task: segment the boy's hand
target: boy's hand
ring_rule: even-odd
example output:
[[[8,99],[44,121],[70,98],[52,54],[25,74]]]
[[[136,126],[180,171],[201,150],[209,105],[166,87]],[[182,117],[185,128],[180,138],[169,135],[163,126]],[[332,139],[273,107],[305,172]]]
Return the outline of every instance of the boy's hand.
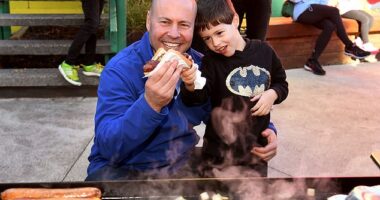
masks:
[[[260,95],[255,96],[249,101],[253,102],[258,100],[258,101],[255,106],[251,109],[251,115],[254,116],[261,116],[269,114],[274,102],[278,97],[277,93],[272,89],[268,89],[270,90],[265,91]]]
[[[196,78],[196,72],[197,68],[193,66],[190,68],[184,68],[181,73],[181,77],[183,82],[184,82],[186,89],[193,92],[195,87],[194,82]]]
[[[254,147],[251,151],[251,153],[257,156],[261,159],[265,161],[269,161],[271,159],[276,155],[277,151],[277,136],[273,130],[268,128],[261,133],[263,137],[264,137],[267,139],[268,143],[265,147]]]

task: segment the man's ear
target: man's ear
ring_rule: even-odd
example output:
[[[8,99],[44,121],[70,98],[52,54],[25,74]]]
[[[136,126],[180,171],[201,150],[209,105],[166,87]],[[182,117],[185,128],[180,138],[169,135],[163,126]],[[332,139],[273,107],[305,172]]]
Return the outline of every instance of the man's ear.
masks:
[[[146,23],[146,27],[149,32],[150,30],[150,11],[147,12]]]
[[[239,24],[239,17],[235,12],[232,23],[235,27],[236,28],[238,28]]]

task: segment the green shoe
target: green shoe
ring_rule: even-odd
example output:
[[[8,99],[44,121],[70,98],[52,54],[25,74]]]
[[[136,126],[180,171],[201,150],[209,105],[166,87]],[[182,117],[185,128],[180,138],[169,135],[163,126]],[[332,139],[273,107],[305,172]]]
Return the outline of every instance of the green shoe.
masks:
[[[72,84],[77,86],[81,86],[81,82],[79,81],[78,72],[79,67],[77,66],[73,66],[68,64],[63,61],[59,66],[58,68],[60,72],[65,79],[67,81]]]
[[[96,76],[100,77],[102,70],[103,72],[104,67],[103,65],[99,63],[96,63],[92,65],[86,65],[88,66],[81,64],[81,67],[83,67],[83,71],[82,71],[84,75],[89,76]]]

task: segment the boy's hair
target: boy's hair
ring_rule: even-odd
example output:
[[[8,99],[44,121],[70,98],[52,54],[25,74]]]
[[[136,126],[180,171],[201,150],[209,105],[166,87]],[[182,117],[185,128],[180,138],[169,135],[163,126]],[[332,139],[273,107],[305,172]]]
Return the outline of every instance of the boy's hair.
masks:
[[[215,26],[219,25],[220,24],[231,24],[233,20],[234,14],[234,13],[229,6],[226,1],[227,0],[198,0],[197,3],[197,15],[195,23],[195,31],[197,32],[205,30],[210,28],[210,25]]]

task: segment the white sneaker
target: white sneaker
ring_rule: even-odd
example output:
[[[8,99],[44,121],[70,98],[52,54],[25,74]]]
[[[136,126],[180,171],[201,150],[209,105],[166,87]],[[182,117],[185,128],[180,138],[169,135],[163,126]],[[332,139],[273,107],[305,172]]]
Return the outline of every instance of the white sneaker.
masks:
[[[364,47],[363,46],[363,42],[361,38],[359,37],[357,37],[354,42],[356,45],[357,46],[360,48]]]
[[[372,53],[377,53],[379,50],[379,48],[376,48],[372,43],[368,42],[363,44],[363,49],[366,51],[368,51]]]

